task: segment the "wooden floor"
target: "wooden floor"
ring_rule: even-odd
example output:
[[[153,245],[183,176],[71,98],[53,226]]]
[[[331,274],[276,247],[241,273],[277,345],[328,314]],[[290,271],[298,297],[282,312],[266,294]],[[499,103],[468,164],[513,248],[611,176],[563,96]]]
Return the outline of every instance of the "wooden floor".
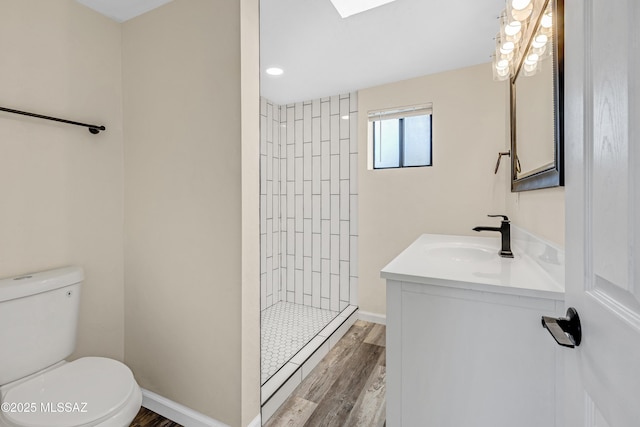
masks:
[[[265,427],[346,427],[381,427],[385,425],[385,377],[386,371],[385,326],[358,320],[334,347],[294,391],[290,397],[268,421]],[[143,407],[129,427],[183,427]]]
[[[181,425],[165,418],[143,407],[142,406],[139,412],[134,419],[130,425],[130,427],[182,427]]]
[[[361,321],[357,321],[352,327],[325,357],[294,391],[288,399],[264,426],[266,427],[329,426],[342,427],[380,427],[385,425],[385,376],[386,372],[385,343],[385,326]]]

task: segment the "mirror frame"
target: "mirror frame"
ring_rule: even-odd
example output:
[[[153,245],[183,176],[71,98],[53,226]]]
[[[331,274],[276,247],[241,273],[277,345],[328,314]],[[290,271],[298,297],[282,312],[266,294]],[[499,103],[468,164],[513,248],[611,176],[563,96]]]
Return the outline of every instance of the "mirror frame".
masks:
[[[548,167],[520,178],[516,177],[519,164],[517,155],[516,118],[516,89],[515,85],[516,79],[523,68],[524,54],[520,59],[516,71],[510,81],[510,113],[511,135],[511,191],[516,192],[560,186],[564,186],[564,0],[547,0],[541,10],[545,10],[549,3],[552,3],[554,19],[553,48],[554,114],[554,162]],[[532,42],[534,33],[533,31],[522,52],[527,52]],[[540,25],[541,13],[537,19],[536,26]]]

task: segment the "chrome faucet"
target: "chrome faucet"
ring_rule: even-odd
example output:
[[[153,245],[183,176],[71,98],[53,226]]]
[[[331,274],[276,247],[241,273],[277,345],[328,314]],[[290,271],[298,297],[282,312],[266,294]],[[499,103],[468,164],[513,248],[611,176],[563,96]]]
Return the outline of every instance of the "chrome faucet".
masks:
[[[505,215],[488,215],[488,217],[502,217],[503,219],[500,227],[493,227],[479,226],[472,229],[477,232],[484,231],[495,231],[501,233],[501,249],[499,253],[500,257],[513,258],[514,256],[510,247],[510,223],[509,218]]]

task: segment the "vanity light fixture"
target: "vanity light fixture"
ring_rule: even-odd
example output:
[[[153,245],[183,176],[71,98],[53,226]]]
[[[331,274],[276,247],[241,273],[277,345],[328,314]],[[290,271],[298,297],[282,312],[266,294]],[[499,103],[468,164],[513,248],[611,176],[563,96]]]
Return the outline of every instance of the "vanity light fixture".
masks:
[[[271,68],[267,68],[265,71],[268,75],[275,76],[279,76],[283,74],[283,69],[278,67],[269,67]]]
[[[391,2],[395,0],[331,0],[331,2],[338,12],[342,18],[346,18],[353,15],[378,7]]]
[[[539,69],[538,63],[552,51],[547,48],[553,28],[553,18],[550,5],[543,11],[545,0],[507,0],[505,9],[501,13],[499,18],[500,24],[500,31],[496,38],[496,52],[492,55],[493,61],[493,75],[495,81],[503,81],[513,77],[520,59],[524,57],[524,66],[525,75],[534,75]],[[539,28],[535,34],[526,26],[536,10],[536,19],[540,20]],[[519,48],[521,43],[525,43],[531,39],[531,46],[525,51]]]

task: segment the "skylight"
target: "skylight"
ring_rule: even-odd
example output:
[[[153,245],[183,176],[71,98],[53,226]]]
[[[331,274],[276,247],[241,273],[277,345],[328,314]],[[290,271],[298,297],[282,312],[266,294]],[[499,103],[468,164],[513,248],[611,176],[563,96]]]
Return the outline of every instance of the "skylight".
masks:
[[[341,16],[343,18],[369,10],[394,1],[395,0],[330,0]]]

